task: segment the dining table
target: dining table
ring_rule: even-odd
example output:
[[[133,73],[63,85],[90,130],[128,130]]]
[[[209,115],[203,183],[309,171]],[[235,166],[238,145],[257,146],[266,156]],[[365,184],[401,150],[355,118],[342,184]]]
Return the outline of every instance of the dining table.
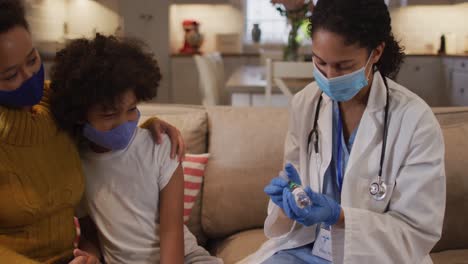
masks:
[[[266,66],[260,65],[242,65],[234,71],[234,72],[228,79],[226,83],[226,89],[232,93],[264,93],[267,84],[266,75]],[[302,89],[315,79],[313,77],[312,74],[310,78],[285,78],[285,82],[292,92],[296,92]],[[281,91],[273,86],[273,92],[280,93]]]
[[[265,94],[265,90],[267,85],[266,74],[266,66],[262,65],[242,65],[235,70],[229,77],[225,85],[225,89],[231,94],[231,99],[234,94],[247,94],[251,97],[255,94]],[[301,90],[305,87],[310,83],[314,81],[312,74],[310,78],[286,78],[283,80],[292,93],[296,93]],[[273,85],[272,94],[282,94],[281,90],[276,87],[276,85]]]

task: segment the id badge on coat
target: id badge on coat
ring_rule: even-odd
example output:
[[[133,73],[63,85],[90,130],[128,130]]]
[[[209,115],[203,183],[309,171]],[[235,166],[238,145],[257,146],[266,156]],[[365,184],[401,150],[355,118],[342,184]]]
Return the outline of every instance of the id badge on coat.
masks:
[[[314,243],[313,250],[312,248],[312,253],[313,255],[327,260],[331,262],[332,262],[333,259],[332,254],[332,248],[331,233],[329,229],[322,227],[321,227],[318,235]]]

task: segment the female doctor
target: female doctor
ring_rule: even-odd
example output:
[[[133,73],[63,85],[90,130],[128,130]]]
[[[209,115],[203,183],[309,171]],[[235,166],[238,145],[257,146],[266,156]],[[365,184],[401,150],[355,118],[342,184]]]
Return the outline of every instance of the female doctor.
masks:
[[[445,204],[444,144],[440,127],[429,106],[419,97],[391,80],[397,73],[403,57],[402,49],[393,37],[389,12],[383,0],[319,0],[313,12],[310,31],[313,42],[314,77],[316,81],[294,96],[292,102],[289,128],[285,146],[286,176],[275,177],[264,190],[271,198],[264,230],[269,239],[258,251],[240,262],[269,264],[284,263],[432,263],[429,253],[441,236]],[[298,205],[288,186],[288,181],[301,184],[312,203],[302,207]]]

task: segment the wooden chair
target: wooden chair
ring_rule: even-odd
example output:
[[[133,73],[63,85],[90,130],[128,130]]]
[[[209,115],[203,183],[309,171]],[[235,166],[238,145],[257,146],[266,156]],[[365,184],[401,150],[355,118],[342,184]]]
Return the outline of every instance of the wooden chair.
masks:
[[[202,105],[209,106],[218,105],[222,104],[223,99],[224,75],[224,70],[222,58],[219,53],[212,53],[214,54],[200,55],[195,55],[194,58],[197,68],[199,75],[199,86],[202,97]]]
[[[278,87],[283,94],[292,99],[293,94],[284,79],[309,79],[313,80],[313,67],[314,67],[312,62],[300,62],[278,61],[274,61],[268,57],[266,60],[266,79],[267,83],[265,91],[265,101],[266,105],[271,105],[272,99],[272,92],[273,86]]]

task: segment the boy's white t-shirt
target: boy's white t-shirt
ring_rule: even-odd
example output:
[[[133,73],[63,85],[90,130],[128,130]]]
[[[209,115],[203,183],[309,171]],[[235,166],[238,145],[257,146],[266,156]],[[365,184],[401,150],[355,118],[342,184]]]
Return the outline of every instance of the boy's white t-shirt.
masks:
[[[176,159],[170,159],[171,144],[169,138],[165,134],[160,145],[155,144],[150,132],[144,129],[137,128],[129,146],[124,150],[100,154],[87,150],[82,151],[82,162],[86,179],[85,201],[88,212],[98,228],[101,248],[107,263],[133,263],[137,264],[158,263],[160,258],[159,217],[159,193],[169,182],[179,163]],[[197,249],[196,239],[184,225],[185,256],[191,253]]]

